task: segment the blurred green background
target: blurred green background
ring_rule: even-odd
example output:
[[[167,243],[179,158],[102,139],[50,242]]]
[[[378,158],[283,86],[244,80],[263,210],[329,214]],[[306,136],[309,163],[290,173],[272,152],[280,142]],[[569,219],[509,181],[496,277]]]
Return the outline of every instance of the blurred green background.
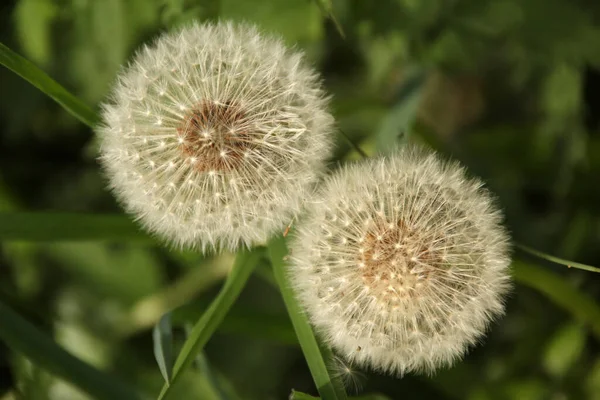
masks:
[[[165,30],[193,21],[228,19],[252,21],[306,51],[308,59],[321,71],[332,98],[332,110],[342,131],[371,155],[404,138],[426,143],[449,156],[461,160],[497,194],[515,241],[554,255],[600,266],[600,2],[577,0],[11,0],[0,5],[0,41],[26,57],[96,110],[119,70],[138,46]],[[24,242],[0,241],[0,298],[48,333],[73,354],[136,385],[154,397],[164,382],[152,354],[152,326],[165,311],[192,301],[176,318],[175,341],[184,340],[186,324],[192,323],[214,295],[232,262],[232,255],[211,256],[173,250],[151,242]],[[507,316],[492,325],[489,335],[461,363],[432,377],[411,375],[400,380],[363,371],[362,393],[381,393],[392,399],[542,400],[600,399],[600,320],[591,321],[587,312],[600,306],[600,275],[542,261],[515,251],[520,264],[513,265],[518,281],[507,303]],[[29,211],[101,213],[121,213],[99,171],[94,133],[29,84],[5,68],[0,69],[0,212]],[[258,275],[253,277],[219,331],[209,343],[196,368],[187,373],[174,398],[271,400],[286,399],[292,388],[317,394],[278,292]],[[89,397],[0,344],[0,399],[85,399]],[[358,156],[341,134],[330,166]],[[326,14],[331,11],[345,33],[344,39]],[[545,270],[540,279],[525,267]],[[588,300],[584,310],[572,292]]]

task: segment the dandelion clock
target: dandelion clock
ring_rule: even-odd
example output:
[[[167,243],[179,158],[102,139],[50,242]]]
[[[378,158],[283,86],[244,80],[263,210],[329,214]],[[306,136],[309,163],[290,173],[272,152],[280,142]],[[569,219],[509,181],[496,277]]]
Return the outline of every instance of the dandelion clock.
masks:
[[[172,243],[180,246],[231,250],[267,240],[275,231],[283,229],[300,209],[306,194],[321,174],[331,147],[332,118],[326,110],[327,101],[316,73],[306,65],[300,52],[287,49],[280,39],[262,34],[256,27],[247,24],[217,23],[203,25],[195,24],[173,33],[165,34],[136,54],[129,66],[122,71],[108,101],[103,108],[103,123],[97,130],[101,145],[101,160],[114,192],[122,203],[146,228]]]
[[[501,224],[501,215],[481,181],[467,177],[459,164],[443,162],[434,154],[419,148],[406,148],[389,157],[344,167],[325,183],[298,227],[292,246],[291,281],[300,300],[316,328],[336,351],[355,364],[398,375],[410,372],[432,372],[437,368],[449,365],[481,337],[492,320],[503,313],[503,300],[509,288],[509,250],[507,233]]]

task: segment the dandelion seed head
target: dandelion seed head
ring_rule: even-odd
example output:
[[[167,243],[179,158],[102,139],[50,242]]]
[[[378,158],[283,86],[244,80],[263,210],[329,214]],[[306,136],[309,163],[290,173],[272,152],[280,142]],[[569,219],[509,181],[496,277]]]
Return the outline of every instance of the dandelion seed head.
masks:
[[[264,241],[273,233],[284,228],[301,207],[306,195],[323,172],[324,161],[331,151],[332,116],[326,111],[328,102],[317,74],[304,61],[300,52],[286,48],[280,39],[264,34],[250,24],[217,23],[189,26],[176,32],[165,34],[139,52],[119,76],[110,99],[103,107],[103,123],[97,130],[101,143],[101,161],[117,198],[146,228],[178,246],[231,249]]]
[[[293,253],[290,274],[296,293],[315,326],[333,348],[351,362],[398,375],[410,372],[432,372],[438,368],[449,365],[464,354],[483,334],[491,321],[503,313],[503,300],[510,287],[508,269],[510,259],[507,233],[501,223],[502,217],[491,196],[477,179],[468,178],[459,164],[441,161],[438,156],[419,148],[408,147],[387,158],[368,161],[341,169],[322,186],[304,221],[298,224],[296,236],[291,246]]]

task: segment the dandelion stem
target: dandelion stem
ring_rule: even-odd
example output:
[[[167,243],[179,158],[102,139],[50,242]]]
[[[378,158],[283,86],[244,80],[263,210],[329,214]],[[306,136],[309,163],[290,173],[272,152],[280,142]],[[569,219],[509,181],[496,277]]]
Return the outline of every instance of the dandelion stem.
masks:
[[[318,390],[323,400],[345,400],[347,396],[343,387],[339,387],[339,382],[332,380],[330,376],[317,341],[314,335],[306,315],[296,300],[285,271],[286,267],[284,259],[288,252],[284,237],[279,237],[273,239],[268,246],[268,250],[272,265],[274,274],[276,279],[301,347]]]

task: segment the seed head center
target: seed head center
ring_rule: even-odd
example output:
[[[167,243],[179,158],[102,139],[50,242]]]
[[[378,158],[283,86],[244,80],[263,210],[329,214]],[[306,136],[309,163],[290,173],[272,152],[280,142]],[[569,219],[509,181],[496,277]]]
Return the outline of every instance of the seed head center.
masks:
[[[207,101],[202,101],[188,112],[177,128],[178,138],[182,153],[194,161],[194,168],[201,172],[210,171],[231,171],[239,168],[245,157],[254,147],[249,134],[246,115],[243,109],[236,102],[229,101],[222,103]]]
[[[410,228],[402,219],[393,223],[386,221],[384,217],[378,217],[371,225],[362,243],[361,251],[358,256],[359,269],[364,283],[370,288],[370,292],[381,301],[392,303],[398,303],[410,298],[417,297],[422,286],[427,284],[442,262],[442,254],[432,246],[431,239],[427,240],[415,230]]]

